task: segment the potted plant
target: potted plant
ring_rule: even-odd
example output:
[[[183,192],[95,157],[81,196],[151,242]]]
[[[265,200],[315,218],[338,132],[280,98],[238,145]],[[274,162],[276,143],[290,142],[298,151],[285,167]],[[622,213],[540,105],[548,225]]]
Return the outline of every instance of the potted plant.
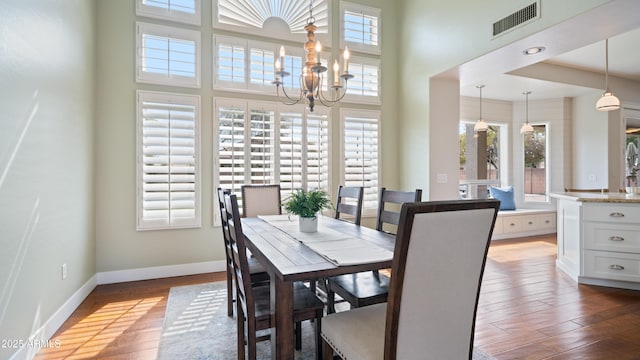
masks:
[[[331,202],[327,193],[321,190],[314,190],[306,191],[299,189],[293,192],[283,203],[284,209],[288,212],[299,216],[299,224],[301,232],[317,232],[317,213],[323,209],[331,209]]]

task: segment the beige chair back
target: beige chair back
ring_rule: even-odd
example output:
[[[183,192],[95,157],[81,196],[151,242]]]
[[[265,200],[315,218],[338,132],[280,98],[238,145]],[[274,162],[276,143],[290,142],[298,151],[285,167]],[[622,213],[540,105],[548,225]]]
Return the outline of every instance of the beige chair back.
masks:
[[[500,202],[493,200],[461,200],[407,204],[403,205],[396,243],[386,319],[385,350],[385,359],[470,359],[472,355],[476,311],[481,281],[490,240]]]
[[[259,215],[277,215],[281,214],[281,201],[280,184],[273,184],[271,185],[245,185],[241,186],[243,217],[256,217]]]

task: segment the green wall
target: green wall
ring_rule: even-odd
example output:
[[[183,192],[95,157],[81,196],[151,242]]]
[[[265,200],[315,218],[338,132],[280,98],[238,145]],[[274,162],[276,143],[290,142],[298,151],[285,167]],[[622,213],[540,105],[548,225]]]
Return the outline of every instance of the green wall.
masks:
[[[0,123],[0,340],[27,340],[80,288],[95,275],[93,148],[94,132],[93,110],[94,80],[94,2],[82,0],[1,0],[0,5]],[[18,349],[2,347],[0,351],[0,358],[5,359]],[[62,281],[61,264],[67,264],[68,278]]]

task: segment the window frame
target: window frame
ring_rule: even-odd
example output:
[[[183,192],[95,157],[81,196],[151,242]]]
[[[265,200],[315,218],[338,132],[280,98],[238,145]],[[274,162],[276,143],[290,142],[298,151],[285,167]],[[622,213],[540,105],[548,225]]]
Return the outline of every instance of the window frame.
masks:
[[[382,152],[381,124],[382,114],[382,110],[368,110],[352,108],[342,108],[340,111],[340,157],[341,161],[340,174],[341,184],[348,186],[346,178],[346,149],[345,138],[346,134],[345,125],[347,118],[351,117],[356,118],[363,118],[376,119],[375,123],[377,127],[377,171],[375,175],[376,177],[375,202],[375,207],[368,207],[365,205],[366,201],[363,202],[363,208],[362,215],[368,217],[375,217],[377,214],[378,198],[379,190],[381,186]]]
[[[176,93],[152,91],[136,90],[136,220],[136,231],[196,228],[201,228],[201,210],[202,206],[201,202],[201,143],[200,139],[201,117],[201,100],[199,95],[189,95]],[[145,220],[143,216],[144,198],[143,200],[144,174],[144,166],[145,162],[142,160],[144,156],[144,122],[143,105],[145,101],[149,101],[160,102],[170,104],[183,104],[195,106],[194,133],[194,180],[194,217],[187,221],[179,221],[173,224],[169,215],[169,222],[151,219]]]
[[[136,15],[140,16],[166,20],[193,25],[200,26],[201,24],[201,0],[194,0],[194,14],[192,15],[186,12],[176,10],[166,9],[159,7],[147,5],[145,4],[146,0],[136,0]]]
[[[531,125],[534,127],[545,126],[545,161],[544,159],[545,167],[545,189],[544,200],[537,201],[535,200],[527,199],[526,186],[525,187],[526,178],[525,174],[527,168],[525,162],[525,147],[526,141],[524,137],[528,135],[528,134],[523,135],[521,151],[522,151],[522,199],[525,204],[551,204],[551,199],[548,194],[551,181],[551,175],[550,171],[552,159],[550,155],[550,143],[551,135],[550,137],[551,122],[531,122]]]
[[[201,80],[201,35],[199,31],[175,27],[142,22],[136,22],[136,82],[141,83],[196,88],[200,88]],[[193,42],[195,47],[194,58],[194,77],[175,75],[166,75],[147,72],[143,71],[144,63],[143,38],[145,34],[183,41]]]
[[[346,46],[356,51],[376,55],[381,55],[381,32],[382,21],[381,19],[382,13],[381,9],[344,1],[341,1],[340,6],[340,47],[343,48]],[[345,40],[345,14],[347,11],[357,13],[361,13],[365,16],[375,17],[377,21],[376,30],[377,30],[376,39],[377,45],[364,44]]]

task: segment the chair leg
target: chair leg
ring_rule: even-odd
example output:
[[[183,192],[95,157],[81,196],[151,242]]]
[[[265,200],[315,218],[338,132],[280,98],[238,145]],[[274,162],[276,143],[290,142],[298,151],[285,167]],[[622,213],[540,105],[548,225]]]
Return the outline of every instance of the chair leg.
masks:
[[[226,272],[227,292],[227,309],[228,315],[229,317],[233,317],[233,280],[232,275],[228,267]]]
[[[302,336],[301,331],[301,322],[297,322],[294,324],[295,330],[295,349],[297,350],[301,350],[302,346],[301,341]]]
[[[321,335],[321,331],[322,329],[321,325],[323,313],[323,310],[319,310],[316,314],[315,328],[316,336],[315,342],[316,358],[318,360],[322,360],[323,358],[323,346],[321,345],[323,342]]]
[[[328,283],[327,288],[327,314],[331,314],[336,312],[335,309],[335,294],[332,290],[329,283]]]
[[[248,322],[247,327],[247,351],[249,360],[256,360],[257,356],[257,351],[256,347],[257,341],[256,327],[254,322],[253,324]],[[241,358],[244,359],[244,357]]]
[[[322,340],[322,359],[325,360],[333,360],[334,358],[333,349],[326,341]]]
[[[237,312],[237,344],[238,350],[237,348],[238,359],[245,359],[245,317],[241,307],[238,301]]]

